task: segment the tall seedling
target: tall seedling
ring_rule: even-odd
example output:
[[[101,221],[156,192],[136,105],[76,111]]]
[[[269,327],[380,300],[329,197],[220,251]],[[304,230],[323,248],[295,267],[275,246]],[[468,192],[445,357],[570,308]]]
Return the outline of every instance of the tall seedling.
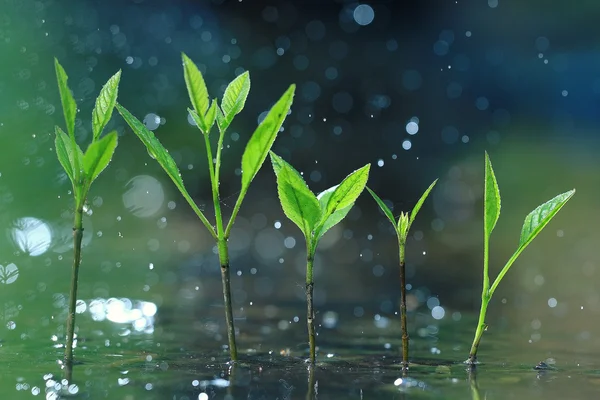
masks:
[[[288,163],[271,151],[271,159],[277,179],[278,194],[285,215],[301,229],[306,241],[307,256],[306,277],[307,316],[307,323],[309,340],[310,362],[314,364],[316,356],[313,297],[313,265],[316,249],[319,241],[326,232],[341,221],[346,216],[365,187],[368,179],[370,163],[350,174],[339,184],[324,191],[317,196],[309,189],[301,175]]]
[[[116,103],[121,71],[112,76],[101,90],[92,113],[92,126],[93,134],[92,141],[84,154],[76,142],[75,135],[75,119],[77,111],[77,106],[67,83],[68,77],[60,63],[55,58],[55,67],[59,91],[68,134],[59,127],[55,127],[56,136],[55,145],[58,160],[72,183],[75,206],[73,234],[74,242],[74,255],[67,322],[67,333],[64,359],[65,377],[68,381],[72,381],[73,348],[78,278],[81,255],[81,246],[83,234],[83,209],[91,184],[107,166],[111,160],[117,145],[117,133],[113,131],[100,138],[102,132],[109,121]]]
[[[204,79],[198,68],[186,55],[182,54],[184,74],[187,89],[193,108],[188,110],[198,128],[204,136],[216,222],[216,229],[194,202],[185,187],[176,163],[159,141],[142,123],[121,105],[117,103],[117,109],[127,123],[144,144],[151,156],[155,158],[171,179],[215,240],[217,244],[221,272],[230,357],[234,361],[238,359],[233,319],[230,282],[228,241],[233,224],[252,181],[261,167],[291,107],[296,85],[291,85],[278,101],[272,107],[265,118],[259,125],[248,142],[242,157],[241,189],[228,223],[224,224],[220,203],[219,185],[222,149],[225,133],[235,117],[244,107],[250,88],[249,72],[245,72],[233,80],[227,87],[219,107],[216,99],[210,100]],[[216,154],[211,150],[210,132],[216,121],[219,132]]]
[[[405,256],[405,248],[409,230],[424,202],[435,185],[437,181],[436,179],[423,194],[415,206],[410,214],[402,212],[397,222],[391,210],[374,191],[367,187],[367,189],[379,206],[380,208],[393,225],[398,239],[400,276],[401,303],[400,306],[402,338],[402,368],[405,375],[408,370],[409,363],[408,359],[409,349],[409,337],[407,327],[406,294]]]
[[[559,195],[539,206],[526,216],[521,232],[518,248],[506,263],[490,287],[489,270],[489,240],[492,232],[500,215],[501,202],[499,190],[490,159],[486,151],[485,156],[484,214],[484,251],[482,300],[479,318],[473,343],[466,363],[472,365],[477,364],[477,352],[483,332],[488,328],[485,319],[488,305],[495,290],[512,265],[523,251],[552,219],[575,193],[574,189]]]

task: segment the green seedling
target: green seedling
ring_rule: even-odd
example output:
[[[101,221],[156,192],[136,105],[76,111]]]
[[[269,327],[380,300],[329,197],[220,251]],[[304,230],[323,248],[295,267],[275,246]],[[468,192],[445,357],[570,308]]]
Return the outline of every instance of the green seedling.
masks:
[[[187,89],[193,108],[188,110],[204,138],[208,164],[216,223],[216,227],[213,226],[192,199],[185,187],[176,163],[152,132],[142,123],[121,105],[117,104],[118,111],[146,147],[150,155],[159,163],[213,237],[217,244],[221,273],[230,356],[233,362],[238,360],[233,317],[230,284],[230,273],[228,241],[233,224],[252,181],[261,167],[291,107],[296,85],[291,85],[278,101],[273,106],[250,138],[242,157],[241,189],[229,220],[225,226],[221,210],[219,189],[221,161],[225,133],[235,117],[244,107],[250,88],[250,77],[248,72],[243,73],[228,84],[219,107],[216,99],[210,100],[204,79],[198,68],[186,55],[182,53],[184,76]],[[210,132],[216,121],[219,132],[217,143],[216,156],[211,149]]]
[[[65,377],[70,382],[72,377],[74,330],[79,268],[81,259],[81,246],[83,234],[83,211],[87,196],[91,185],[110,162],[117,145],[117,134],[115,130],[100,138],[102,132],[109,121],[116,103],[121,71],[112,76],[101,90],[92,113],[92,128],[93,134],[92,141],[84,154],[76,142],[75,135],[75,119],[77,111],[77,105],[67,84],[68,77],[60,63],[55,58],[55,67],[59,91],[68,134],[59,127],[55,127],[56,136],[55,141],[55,146],[58,159],[72,184],[75,206],[73,234],[74,242],[74,255],[67,322],[67,333],[64,359]]]
[[[319,241],[327,231],[337,224],[346,216],[365,187],[368,179],[370,163],[350,174],[339,184],[324,191],[317,196],[310,190],[302,177],[291,165],[271,151],[271,159],[277,179],[278,194],[285,215],[295,224],[299,227],[305,237],[307,253],[306,280],[307,314],[307,321],[310,355],[310,363],[314,364],[316,356],[313,298],[313,265],[316,249]]]
[[[488,305],[494,293],[501,281],[518,257],[523,251],[552,219],[575,193],[575,189],[558,195],[535,209],[526,216],[521,232],[518,248],[506,263],[492,284],[490,286],[489,271],[489,240],[492,232],[500,215],[501,202],[499,190],[489,157],[486,151],[485,156],[484,216],[484,252],[482,300],[478,323],[468,359],[464,362],[473,366],[477,363],[477,352],[483,332],[488,328],[485,319]]]
[[[437,178],[423,194],[413,209],[410,215],[402,211],[397,222],[391,210],[376,193],[367,187],[367,189],[377,203],[384,214],[390,221],[394,227],[397,236],[399,251],[400,283],[401,296],[400,309],[402,337],[402,368],[404,373],[408,372],[409,337],[407,327],[406,294],[405,256],[405,248],[409,230],[424,202],[437,182]]]

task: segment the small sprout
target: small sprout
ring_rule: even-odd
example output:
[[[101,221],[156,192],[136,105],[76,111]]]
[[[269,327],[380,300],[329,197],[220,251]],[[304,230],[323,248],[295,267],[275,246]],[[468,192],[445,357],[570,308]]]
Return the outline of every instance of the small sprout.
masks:
[[[187,109],[198,128],[202,132],[205,142],[216,223],[216,228],[212,225],[187,192],[175,161],[151,131],[125,108],[117,104],[118,111],[146,147],[149,154],[159,163],[216,241],[218,250],[222,276],[223,291],[230,357],[234,361],[238,359],[233,318],[230,283],[230,274],[228,241],[233,224],[252,181],[261,167],[291,107],[296,86],[292,84],[271,109],[266,117],[259,125],[251,137],[242,156],[242,166],[241,189],[230,218],[226,226],[222,215],[219,189],[220,179],[221,157],[225,133],[235,117],[244,107],[250,88],[250,77],[248,72],[241,74],[227,86],[220,107],[216,99],[210,100],[204,78],[195,64],[186,55],[182,54],[184,74],[187,89],[193,109]],[[210,132],[216,121],[219,132],[215,156],[211,150]]]
[[[423,194],[414,207],[410,215],[406,212],[401,212],[397,222],[391,210],[376,193],[367,187],[367,189],[379,206],[382,211],[393,225],[397,235],[399,251],[400,281],[401,299],[400,311],[401,317],[402,341],[402,368],[405,375],[408,371],[409,337],[407,327],[406,294],[405,252],[405,247],[409,230],[424,202],[425,201],[437,182],[437,178]]]
[[[59,126],[55,127],[56,136],[55,143],[57,157],[72,184],[75,203],[74,228],[74,256],[67,322],[67,332],[64,361],[65,369],[65,380],[72,382],[73,350],[78,277],[81,258],[81,246],[83,234],[83,209],[91,185],[110,162],[117,146],[117,134],[114,130],[100,139],[101,134],[110,119],[117,100],[121,70],[111,77],[101,90],[92,113],[92,122],[93,134],[92,141],[84,154],[76,142],[75,137],[75,118],[77,110],[77,106],[67,83],[68,79],[67,74],[56,58],[55,67],[61,101],[67,129],[67,134]]]
[[[486,151],[485,158],[484,218],[484,252],[482,300],[479,319],[469,357],[465,362],[473,366],[477,364],[477,352],[483,332],[489,327],[485,322],[487,308],[492,296],[502,279],[519,256],[523,251],[552,219],[575,193],[574,189],[559,195],[539,206],[526,216],[522,229],[518,248],[507,262],[491,285],[489,277],[489,241],[491,234],[500,215],[501,202],[499,190],[490,159]]]
[[[327,231],[337,224],[346,216],[365,187],[369,176],[370,163],[347,176],[340,184],[328,189],[316,196],[308,187],[301,175],[288,163],[274,153],[270,152],[273,168],[277,178],[278,194],[285,215],[300,228],[305,238],[307,251],[306,282],[307,312],[307,322],[309,341],[310,363],[315,364],[316,354],[313,297],[314,282],[313,277],[313,264],[317,246],[320,240]]]

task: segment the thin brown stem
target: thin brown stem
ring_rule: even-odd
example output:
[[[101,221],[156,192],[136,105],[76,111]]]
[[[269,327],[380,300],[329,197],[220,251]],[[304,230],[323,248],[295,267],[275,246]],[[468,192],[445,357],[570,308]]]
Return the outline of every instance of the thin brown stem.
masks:
[[[404,241],[400,239],[399,242],[399,263],[400,285],[401,294],[400,309],[401,320],[402,342],[402,368],[403,376],[407,375],[409,367],[409,363],[408,359],[409,355],[409,337],[407,327],[407,317],[406,294],[406,283],[405,260],[405,245]]]
[[[226,240],[218,240],[218,249],[221,269],[222,285],[224,299],[227,330],[230,355],[232,361],[237,361],[238,359],[235,335],[235,330],[233,318],[230,278],[230,271],[228,249]]]
[[[316,345],[315,336],[314,317],[315,319],[313,304],[313,292],[314,282],[306,283],[307,310],[307,324],[309,340],[310,362],[312,364],[314,364],[316,359]]]
[[[73,353],[74,337],[76,310],[78,279],[81,256],[81,248],[83,233],[82,221],[83,217],[83,205],[78,204],[76,208],[75,214],[73,231],[74,247],[74,255],[72,271],[70,292],[69,305],[66,328],[67,332],[64,358],[65,378],[68,382],[72,382],[73,364]]]

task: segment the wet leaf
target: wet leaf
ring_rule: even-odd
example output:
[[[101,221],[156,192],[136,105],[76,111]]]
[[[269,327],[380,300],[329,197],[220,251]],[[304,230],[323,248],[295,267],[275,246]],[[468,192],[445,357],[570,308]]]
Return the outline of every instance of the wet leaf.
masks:
[[[219,126],[220,130],[223,131],[227,129],[235,116],[243,109],[250,89],[250,77],[248,72],[246,71],[234,79],[227,87],[224,93],[224,96],[222,100],[221,107],[224,117]]]
[[[116,74],[112,76],[102,88],[95,104],[92,115],[93,141],[96,141],[100,136],[102,131],[109,121],[112,115],[116,102],[118,94],[118,89],[121,73],[120,69]]]
[[[317,232],[316,241],[323,237],[325,233],[344,219],[352,208],[354,204],[353,203],[343,208],[339,209],[334,212],[325,220],[323,224]],[[337,185],[320,193],[317,197],[321,206],[321,210],[325,210],[328,203],[331,197],[339,185]]]
[[[413,209],[410,215],[409,225],[409,229],[410,227],[414,221],[425,200],[426,200],[428,196],[436,184],[437,182],[437,178],[428,188],[423,194]],[[491,164],[490,167],[491,169]]]
[[[205,116],[206,130],[205,134],[209,134],[215,122],[217,114],[218,105],[216,99],[213,99],[213,100]]]
[[[205,115],[209,107],[209,97],[207,88],[203,76],[197,67],[189,57],[182,52],[182,58],[184,70],[184,77],[189,97],[194,109],[197,113],[203,123],[198,125],[201,129],[206,127],[205,120]]]
[[[215,230],[202,212],[197,206],[187,191],[185,187],[178,168],[175,162],[168,152],[155,136],[153,132],[147,129],[144,124],[140,121],[121,105],[117,102],[116,108],[133,131],[146,147],[148,152],[159,164],[171,179],[178,189],[209,231],[214,238],[216,238]]]
[[[526,216],[520,238],[519,247],[526,247],[542,230],[575,193],[575,189],[574,189],[559,195],[539,206]]]
[[[246,190],[258,172],[264,162],[281,127],[291,107],[296,86],[292,84],[288,89],[271,109],[265,118],[259,125],[248,142],[242,157],[242,190]]]
[[[55,128],[56,133],[55,142],[55,146],[58,160],[65,171],[74,187],[76,181],[74,175],[74,171],[75,167],[73,164],[73,158],[71,145],[71,141],[67,134],[61,129],[57,126]]]
[[[368,187],[365,187],[377,203],[378,205],[385,215],[390,221],[395,228],[396,226],[396,222],[394,217],[392,211],[377,194]]]
[[[405,243],[407,238],[411,223],[408,213],[401,212],[398,222],[397,227],[401,242]]]
[[[55,128],[56,134],[55,144],[58,158],[65,171],[73,183],[74,189],[77,185],[78,187],[79,171],[76,169],[81,167],[83,162],[83,153],[81,149],[60,127],[56,126]]]
[[[109,164],[116,148],[118,140],[116,131],[113,131],[99,140],[92,142],[84,154],[83,163],[88,185],[90,185]]]
[[[315,224],[319,221],[321,214],[321,209],[318,201],[316,197],[308,187],[299,173],[289,164],[271,152],[272,161],[274,165],[277,163],[278,167],[274,168],[277,178],[278,193],[281,205],[286,216],[300,228],[306,238],[310,238]]]
[[[500,215],[501,201],[498,185],[493,170],[489,156],[486,151],[485,156],[485,178],[484,201],[484,231],[486,236],[486,240],[488,240]]]
[[[329,198],[322,217],[322,221],[324,221],[335,212],[354,204],[354,203],[365,187],[369,176],[370,164],[368,164],[363,167],[353,172],[344,179],[335,189]]]
[[[72,94],[67,84],[68,76],[63,68],[55,57],[55,67],[59,91],[64,115],[68,133],[71,139],[74,141],[74,135],[75,119],[77,110],[77,106]]]

